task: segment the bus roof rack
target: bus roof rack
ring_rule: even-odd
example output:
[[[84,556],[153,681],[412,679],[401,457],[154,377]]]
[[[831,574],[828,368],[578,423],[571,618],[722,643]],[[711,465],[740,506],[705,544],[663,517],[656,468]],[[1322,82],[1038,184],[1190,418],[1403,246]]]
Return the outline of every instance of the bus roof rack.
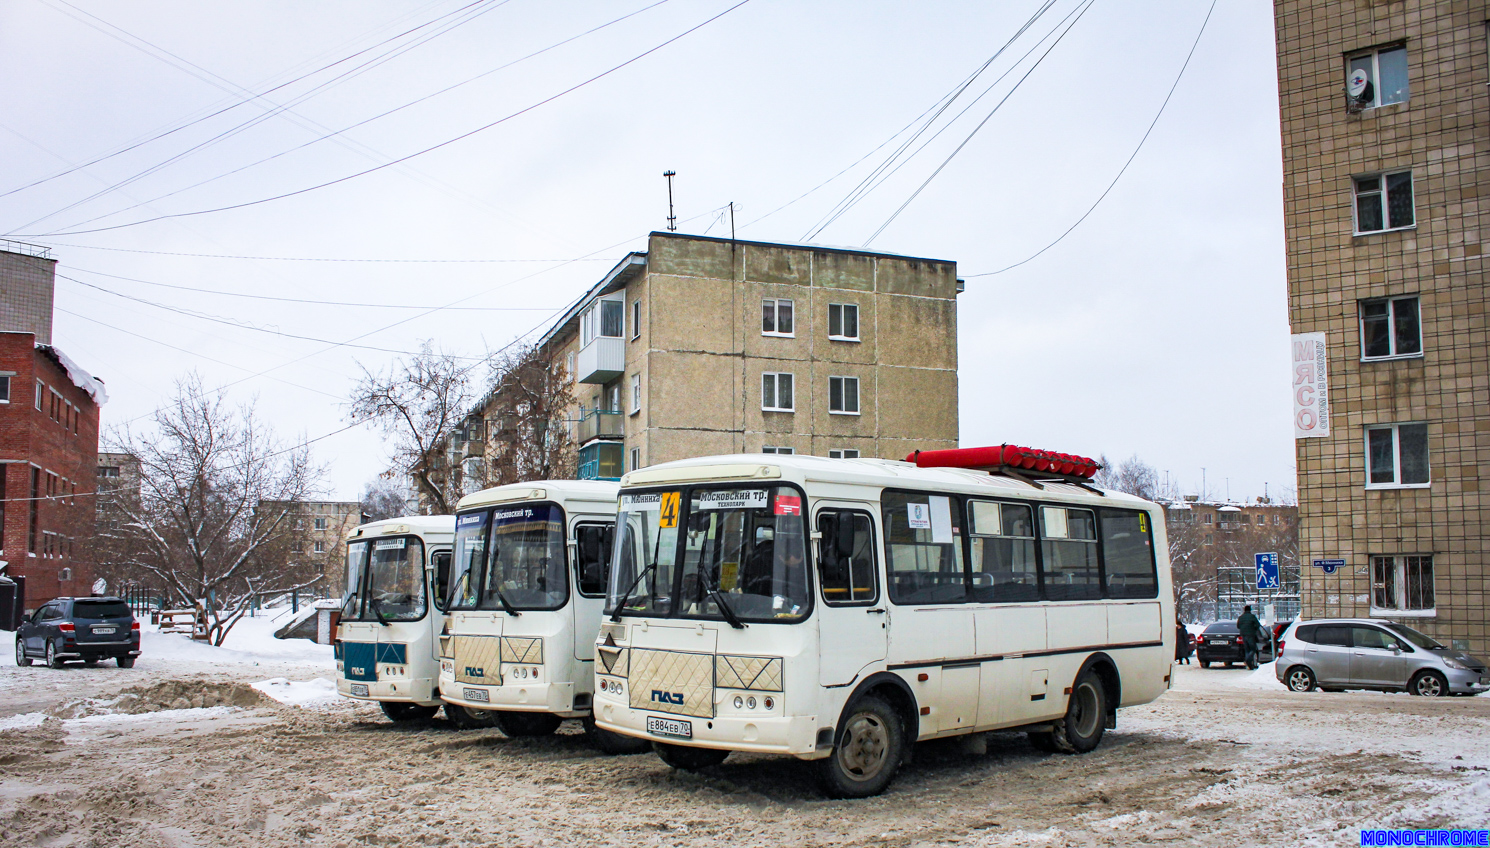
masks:
[[[960,468],[983,471],[1020,480],[1042,489],[1041,482],[1061,482],[1075,485],[1098,494],[1104,493],[1090,484],[1090,480],[1103,466],[1092,458],[1005,444],[993,446],[922,451],[914,451],[906,457],[906,461],[922,468]]]

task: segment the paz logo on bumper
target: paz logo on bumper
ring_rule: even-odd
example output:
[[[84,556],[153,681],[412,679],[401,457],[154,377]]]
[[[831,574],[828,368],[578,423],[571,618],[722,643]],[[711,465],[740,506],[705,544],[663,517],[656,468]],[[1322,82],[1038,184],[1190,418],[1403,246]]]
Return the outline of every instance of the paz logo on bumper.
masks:
[[[668,692],[657,690],[652,690],[651,695],[651,699],[655,702],[678,705],[682,706],[685,702],[684,694],[680,692]]]

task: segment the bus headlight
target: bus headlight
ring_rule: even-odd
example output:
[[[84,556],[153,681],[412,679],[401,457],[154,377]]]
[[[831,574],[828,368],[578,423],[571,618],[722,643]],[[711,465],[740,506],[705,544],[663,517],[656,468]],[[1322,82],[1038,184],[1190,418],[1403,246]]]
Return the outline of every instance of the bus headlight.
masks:
[[[756,708],[757,703],[754,696],[751,696],[746,699],[746,704],[747,708],[752,710]]]
[[[733,705],[737,710],[743,708],[744,704],[744,700],[740,695],[736,695],[733,699]]]

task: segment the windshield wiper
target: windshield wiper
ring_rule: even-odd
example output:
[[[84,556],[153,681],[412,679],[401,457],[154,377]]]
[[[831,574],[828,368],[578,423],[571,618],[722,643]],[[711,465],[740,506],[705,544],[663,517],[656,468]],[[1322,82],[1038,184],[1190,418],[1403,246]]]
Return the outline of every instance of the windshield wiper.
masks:
[[[725,599],[723,591],[716,586],[715,588],[710,591],[709,595],[714,598],[720,609],[722,615],[734,629],[744,629],[746,626],[737,616]]]
[[[513,617],[517,617],[522,614],[515,610],[502,593],[500,589],[494,585],[492,589],[498,600],[504,612]]]
[[[386,618],[381,610],[381,603],[380,599],[374,596],[369,598],[370,606],[374,612],[376,617],[380,624],[386,627],[392,626],[387,618]]]
[[[638,574],[614,608],[610,620],[613,622],[621,622],[620,612],[630,600],[632,593],[649,571],[653,569],[656,564],[654,557],[654,561],[645,566]]]

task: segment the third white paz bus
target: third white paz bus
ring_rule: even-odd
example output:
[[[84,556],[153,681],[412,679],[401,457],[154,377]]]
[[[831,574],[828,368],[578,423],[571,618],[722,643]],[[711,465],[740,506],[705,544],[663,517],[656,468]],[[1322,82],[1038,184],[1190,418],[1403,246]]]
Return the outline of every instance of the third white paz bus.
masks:
[[[1078,753],[1092,750],[1116,719],[1116,707],[1151,702],[1168,688],[1173,654],[1173,605],[1161,507],[1085,483],[1098,466],[1081,458],[1005,446],[917,453],[908,461],[748,455],[695,458],[630,472],[623,480],[607,608],[596,642],[594,718],[601,728],[649,740],[664,762],[683,769],[719,764],[732,751],[780,753],[818,762],[826,793],[840,797],[864,797],[884,790],[916,741],[1002,729],[1020,729],[1045,750]]]

